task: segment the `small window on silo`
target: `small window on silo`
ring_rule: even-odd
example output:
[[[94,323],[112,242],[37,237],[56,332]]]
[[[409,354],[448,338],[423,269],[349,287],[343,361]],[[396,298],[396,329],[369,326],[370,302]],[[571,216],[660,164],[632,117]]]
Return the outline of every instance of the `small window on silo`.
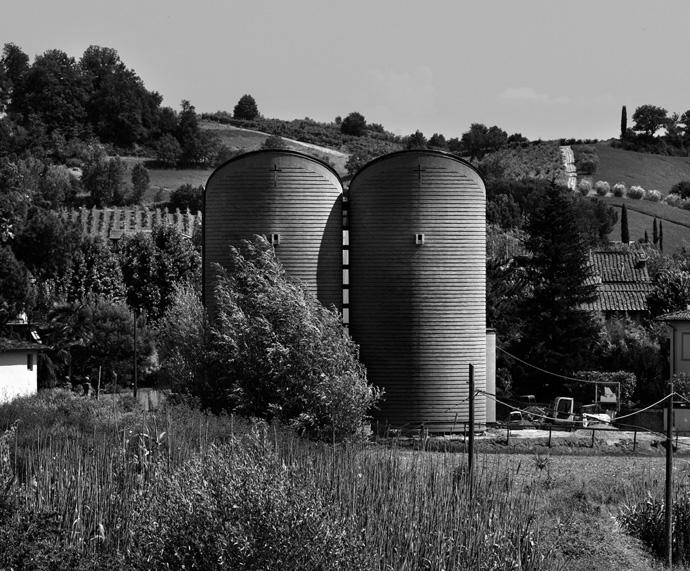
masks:
[[[270,243],[274,246],[276,246],[280,244],[281,238],[279,233],[274,233],[270,234]]]
[[[425,242],[425,234],[421,233],[416,233],[415,236],[415,244],[419,246],[419,245],[423,245]]]
[[[34,358],[33,353],[28,353],[27,356],[27,369],[31,371],[33,370],[34,363],[33,356]]]

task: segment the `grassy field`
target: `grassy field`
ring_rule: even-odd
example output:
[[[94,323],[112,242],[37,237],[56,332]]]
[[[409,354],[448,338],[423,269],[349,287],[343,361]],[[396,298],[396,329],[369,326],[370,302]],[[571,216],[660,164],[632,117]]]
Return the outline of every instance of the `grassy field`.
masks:
[[[645,229],[651,241],[652,237],[652,228],[654,216],[663,221],[664,243],[664,253],[670,254],[679,249],[684,245],[690,246],[690,211],[644,200],[634,200],[612,197],[605,197],[604,200],[619,212],[619,220],[608,238],[614,241],[620,241],[620,211],[624,202],[628,211],[628,223],[631,241],[644,238]]]
[[[181,404],[156,413],[141,413],[129,400],[94,401],[62,391],[50,391],[0,407],[0,534],[3,538],[0,568],[71,569],[245,568],[250,569],[415,569],[628,570],[659,569],[663,566],[621,529],[617,517],[626,506],[662,495],[663,457],[549,455],[548,448],[534,448],[522,454],[479,454],[475,476],[470,484],[464,454],[402,449],[394,443],[325,445],[306,441],[281,428],[227,416],[208,415]],[[679,498],[688,484],[688,461],[677,459],[674,475]]]
[[[592,177],[593,182],[599,180],[608,181],[612,185],[618,182],[623,182],[628,188],[632,185],[639,185],[646,189],[656,189],[666,195],[674,184],[682,180],[690,180],[690,157],[673,157],[640,153],[614,148],[607,143],[600,143],[593,146],[597,151],[600,161],[597,171]]]

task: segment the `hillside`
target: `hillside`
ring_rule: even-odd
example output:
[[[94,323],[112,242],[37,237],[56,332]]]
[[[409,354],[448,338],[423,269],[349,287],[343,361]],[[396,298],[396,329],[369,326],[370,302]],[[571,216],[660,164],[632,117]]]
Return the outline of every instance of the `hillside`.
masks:
[[[234,150],[252,151],[260,148],[270,135],[264,132],[205,119],[199,122],[201,130],[210,131],[219,137],[223,144]],[[288,138],[284,138],[288,148],[309,154],[330,163],[341,175],[346,173],[345,164],[349,155],[344,152],[327,147],[295,140]]]
[[[690,211],[672,207],[661,203],[657,203],[641,200],[632,200],[606,196],[603,200],[616,209],[619,215],[619,221],[609,235],[609,240],[620,241],[620,211],[624,202],[628,212],[628,223],[631,241],[644,238],[645,229],[651,241],[652,235],[653,218],[663,221],[664,247],[664,254],[671,254],[681,248],[684,244],[690,248]]]
[[[618,182],[624,182],[626,186],[639,185],[646,189],[656,189],[666,195],[674,184],[682,180],[690,180],[690,157],[677,157],[640,153],[611,147],[609,143],[604,142],[594,145],[600,160],[599,166],[595,174],[591,178],[593,182],[600,180],[607,181],[612,185]],[[577,144],[572,149],[578,149]]]

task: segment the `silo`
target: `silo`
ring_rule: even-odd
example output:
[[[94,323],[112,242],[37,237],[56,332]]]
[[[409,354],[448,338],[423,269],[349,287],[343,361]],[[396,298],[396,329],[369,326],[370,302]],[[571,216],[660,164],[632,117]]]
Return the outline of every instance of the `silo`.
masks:
[[[210,314],[214,315],[213,292],[215,277],[214,264],[226,265],[229,261],[229,246],[257,235],[264,235],[274,245],[277,256],[290,276],[300,279],[326,307],[335,306],[339,311],[342,305],[342,273],[341,269],[342,231],[342,186],[337,173],[325,163],[302,153],[284,150],[262,150],[244,154],[234,158],[217,168],[208,179],[204,196],[203,271],[205,301]]]
[[[350,330],[361,351],[360,356],[367,368],[369,381],[385,389],[385,400],[377,416],[381,422],[394,427],[416,427],[423,425],[431,431],[461,430],[468,419],[468,364],[474,364],[476,389],[485,390],[486,375],[485,271],[485,187],[482,178],[471,165],[449,154],[421,150],[393,153],[371,162],[356,174],[349,187],[349,272]],[[475,419],[482,424],[486,421],[485,398],[481,394],[475,401]]]

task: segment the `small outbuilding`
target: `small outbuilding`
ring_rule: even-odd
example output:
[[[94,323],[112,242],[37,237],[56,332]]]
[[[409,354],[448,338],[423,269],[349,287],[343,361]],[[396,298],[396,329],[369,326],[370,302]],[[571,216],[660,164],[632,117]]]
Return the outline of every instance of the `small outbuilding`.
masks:
[[[666,323],[670,330],[670,354],[671,376],[680,373],[690,374],[690,307],[683,310],[665,314],[659,317],[658,320]]]
[[[37,393],[38,379],[37,371],[38,367],[38,353],[45,348],[38,344],[4,338],[0,338],[0,403],[8,402],[18,397],[31,395]]]

